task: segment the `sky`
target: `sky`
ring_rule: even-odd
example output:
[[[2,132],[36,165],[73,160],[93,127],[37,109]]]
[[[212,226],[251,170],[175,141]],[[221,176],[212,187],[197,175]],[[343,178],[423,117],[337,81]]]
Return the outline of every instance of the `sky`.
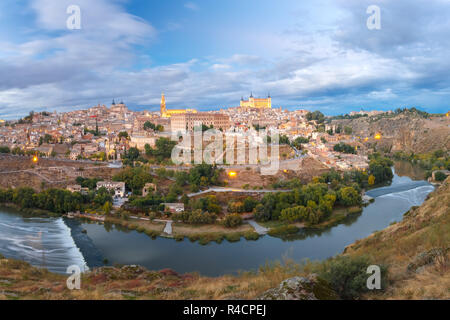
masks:
[[[33,111],[65,111],[90,107],[99,103],[109,106],[112,100],[122,101],[135,110],[158,110],[162,91],[169,108],[193,108],[209,110],[238,106],[241,97],[247,98],[252,91],[255,97],[265,97],[270,93],[275,108],[320,110],[329,116],[362,110],[388,110],[400,107],[415,107],[430,112],[445,112],[449,110],[450,90],[450,0],[228,0],[224,1],[200,0],[191,1],[173,0],[1,0],[0,5],[0,119],[17,119]],[[366,23],[371,14],[366,12],[370,4],[380,7],[380,29],[369,30]],[[71,4],[80,7],[80,29],[67,29],[67,21],[72,14],[66,10]]]

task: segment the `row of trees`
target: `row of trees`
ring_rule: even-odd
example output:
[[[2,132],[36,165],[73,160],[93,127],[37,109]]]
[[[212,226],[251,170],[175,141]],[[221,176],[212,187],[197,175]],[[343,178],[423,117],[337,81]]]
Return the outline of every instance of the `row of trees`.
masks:
[[[82,194],[77,192],[73,193],[67,190],[59,189],[48,189],[37,193],[33,188],[24,187],[26,188],[8,189],[0,189],[0,203],[13,203],[23,208],[30,208],[46,210],[61,214],[78,210],[83,210],[87,207],[103,207],[107,202],[112,203],[112,197],[108,190],[104,188],[99,189],[97,192],[91,192],[87,194]]]
[[[381,184],[392,180],[393,176],[392,167],[393,163],[390,159],[383,157],[376,153],[370,156],[369,168],[367,171],[355,170],[345,172],[342,174],[334,170],[327,172],[316,178],[316,182],[329,183],[332,190],[336,190],[345,186],[351,186],[360,192],[361,190],[372,186],[376,184]]]
[[[178,213],[173,216],[173,219],[176,220],[181,221],[185,223],[198,225],[199,224],[211,224],[215,223],[217,219],[217,215],[215,213],[205,212],[200,209],[196,209],[198,210],[189,211],[185,211],[181,213]]]
[[[262,221],[276,220],[299,221],[305,221],[311,223],[317,223],[322,221],[331,214],[335,204],[339,204],[345,206],[351,206],[360,205],[361,201],[361,197],[359,191],[353,187],[349,186],[345,186],[336,190],[329,189],[327,184],[323,183],[311,183],[291,192],[283,192],[267,194],[263,197],[261,203],[256,206],[254,210],[255,219]]]
[[[410,153],[408,154],[404,152],[397,152],[393,154],[394,159],[399,160],[403,160],[408,161],[414,164],[417,164],[424,169],[427,170],[427,177],[431,176],[432,171],[443,169],[450,170],[450,154],[440,149],[433,152],[420,154]]]
[[[155,157],[158,162],[162,162],[171,158],[172,153],[172,149],[176,146],[176,142],[171,140],[168,138],[163,137],[158,139],[155,143],[155,147],[153,148],[148,144],[145,145],[145,154],[150,157]]]
[[[243,201],[235,200],[230,200],[228,203],[228,207],[227,211],[230,213],[245,213],[252,212],[259,202],[255,199],[251,197],[246,197]]]
[[[341,143],[336,144],[333,148],[334,151],[344,153],[351,154],[355,154],[357,153],[355,149],[356,148],[352,146],[341,142]]]
[[[113,176],[112,180],[118,182],[124,182],[127,189],[132,191],[136,195],[140,195],[145,184],[148,183],[153,182],[153,178],[149,171],[142,167],[128,167]]]
[[[164,131],[164,127],[161,125],[160,124],[156,125],[153,123],[149,121],[146,121],[144,124],[143,129],[146,130],[152,130],[160,132]]]
[[[200,187],[207,187],[213,185],[218,186],[222,185],[220,178],[220,172],[223,170],[216,167],[216,165],[203,164],[193,166],[188,172],[182,171],[176,172],[174,175],[177,184],[182,187],[189,184],[192,192],[196,192],[200,190]]]
[[[323,113],[319,111],[315,111],[313,112],[308,112],[306,115],[306,119],[309,121],[315,120],[319,125],[325,121],[325,117]]]
[[[19,147],[15,147],[11,150],[8,146],[0,146],[0,153],[5,154],[21,155],[22,156],[26,155],[31,156],[35,155],[37,153],[39,157],[40,156],[44,156],[44,154],[43,153],[34,151],[35,150],[24,150]]]

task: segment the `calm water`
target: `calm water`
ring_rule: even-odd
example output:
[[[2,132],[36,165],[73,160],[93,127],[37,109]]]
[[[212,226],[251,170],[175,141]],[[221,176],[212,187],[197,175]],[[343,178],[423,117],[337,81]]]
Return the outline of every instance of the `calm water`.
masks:
[[[143,234],[136,232],[99,224],[81,222],[77,220],[23,218],[19,215],[0,211],[0,252],[6,256],[26,260],[37,266],[45,265],[56,272],[64,272],[68,265],[75,264],[92,267],[103,265],[103,260],[107,259],[109,264],[138,264],[154,270],[170,268],[182,273],[197,271],[202,274],[212,276],[257,268],[267,262],[289,258],[299,261],[306,258],[313,259],[323,259],[338,254],[348,245],[378,230],[383,229],[393,222],[401,220],[404,213],[414,206],[420,205],[434,188],[425,181],[414,181],[408,177],[395,175],[391,186],[371,190],[368,194],[375,197],[375,202],[364,208],[363,213],[348,218],[345,223],[323,231],[304,231],[289,240],[284,241],[267,235],[257,241],[247,241],[243,239],[236,243],[230,243],[225,240],[220,244],[213,243],[203,246],[186,240],[182,242],[161,238],[154,240]],[[80,233],[82,229],[87,230],[87,234]],[[43,253],[45,253],[45,263],[43,263]]]

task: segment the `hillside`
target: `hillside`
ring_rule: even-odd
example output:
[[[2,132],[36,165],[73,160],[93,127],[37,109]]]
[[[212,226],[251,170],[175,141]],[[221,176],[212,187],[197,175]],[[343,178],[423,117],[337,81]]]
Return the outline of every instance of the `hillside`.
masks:
[[[391,117],[364,117],[355,119],[337,120],[333,120],[331,124],[351,127],[354,134],[363,137],[372,137],[377,133],[381,133],[383,138],[379,141],[377,141],[377,145],[385,151],[399,151],[419,153],[424,153],[440,149],[450,150],[450,118],[446,117],[438,117],[424,118],[412,112],[407,112]]]
[[[447,179],[440,188],[431,193],[422,206],[413,208],[405,214],[403,220],[373,234],[367,238],[357,242],[346,248],[345,254],[353,256],[369,255],[375,263],[389,265],[389,278],[390,282],[389,289],[381,295],[368,295],[364,298],[389,299],[450,299],[450,263],[449,259],[450,249],[450,178]]]

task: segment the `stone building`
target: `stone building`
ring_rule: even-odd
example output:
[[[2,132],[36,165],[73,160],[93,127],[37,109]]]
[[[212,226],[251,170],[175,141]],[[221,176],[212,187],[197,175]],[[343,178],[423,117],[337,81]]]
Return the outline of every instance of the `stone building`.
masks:
[[[230,126],[230,117],[224,114],[216,113],[198,112],[200,113],[190,114],[189,113],[172,115],[171,120],[171,131],[176,132],[193,131],[194,127],[198,126],[205,125],[209,127],[212,125],[216,129],[222,129],[223,131],[227,130]]]

